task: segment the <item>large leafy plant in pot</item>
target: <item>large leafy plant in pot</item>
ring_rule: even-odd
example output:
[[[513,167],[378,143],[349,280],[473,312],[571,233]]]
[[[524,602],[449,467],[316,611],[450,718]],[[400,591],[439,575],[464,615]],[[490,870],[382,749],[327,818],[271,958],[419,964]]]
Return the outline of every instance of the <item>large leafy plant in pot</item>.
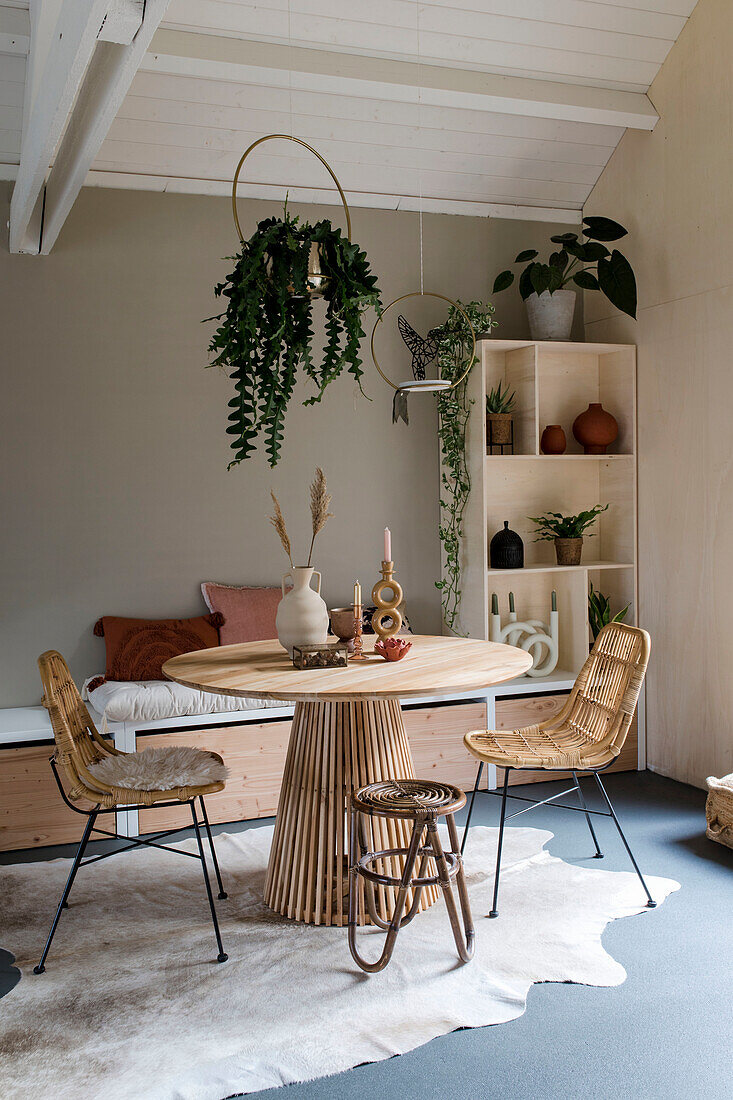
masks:
[[[636,317],[637,291],[634,273],[627,259],[617,249],[609,250],[603,242],[611,243],[627,235],[627,230],[617,222],[601,216],[591,216],[584,219],[582,237],[572,232],[551,236],[550,241],[559,247],[550,256],[547,264],[538,260],[539,252],[532,248],[519,253],[514,262],[526,265],[519,278],[519,292],[527,307],[532,339],[570,339],[576,296],[575,289],[567,289],[571,284],[584,290],[601,291],[616,308],[632,317]],[[499,273],[494,281],[493,294],[499,293],[513,284],[515,275],[508,269]]]
[[[215,295],[227,299],[226,311],[210,319],[221,321],[208,347],[215,354],[210,365],[224,367],[234,383],[235,394],[229,402],[228,432],[235,455],[228,468],[240,463],[255,451],[259,437],[264,437],[269,464],[274,467],[279,460],[287,408],[294,391],[300,367],[316,390],[303,404],[319,403],[327,386],[346,369],[360,385],[363,374],[359,352],[364,333],[361,317],[369,307],[380,309],[380,293],[365,252],[325,220],[311,224],[289,214],[286,207],[282,218],[263,219],[235,257],[234,271],[215,287]],[[325,342],[317,363],[313,350],[313,304],[316,296],[325,299]]]

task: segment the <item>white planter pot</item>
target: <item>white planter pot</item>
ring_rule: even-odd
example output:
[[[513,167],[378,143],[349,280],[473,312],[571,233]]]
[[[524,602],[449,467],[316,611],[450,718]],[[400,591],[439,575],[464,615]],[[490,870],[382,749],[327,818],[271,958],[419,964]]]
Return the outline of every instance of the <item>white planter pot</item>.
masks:
[[[547,290],[540,295],[532,294],[526,301],[531,338],[535,340],[570,340],[576,300],[576,291],[562,289],[551,294]]]
[[[327,606],[320,596],[321,573],[309,567],[294,567],[291,571],[283,575],[282,580],[283,597],[278,606],[276,617],[276,626],[279,642],[292,658],[294,645],[314,645],[326,643],[329,620]],[[292,579],[293,588],[286,593],[285,585],[286,579]],[[314,574],[317,578],[317,590],[311,589],[311,581]]]

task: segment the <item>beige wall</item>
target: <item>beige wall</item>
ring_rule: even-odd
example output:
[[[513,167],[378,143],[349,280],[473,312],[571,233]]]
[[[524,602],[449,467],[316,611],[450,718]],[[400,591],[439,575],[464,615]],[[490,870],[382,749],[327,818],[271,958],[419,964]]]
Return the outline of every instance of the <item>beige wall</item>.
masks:
[[[345,376],[331,386],[321,406],[305,410],[296,401],[288,414],[282,462],[271,472],[261,454],[231,472],[225,429],[230,383],[220,372],[204,370],[211,327],[199,323],[216,310],[211,287],[229,271],[235,239],[228,199],[89,189],[83,191],[50,257],[23,257],[0,252],[0,320],[4,376],[0,438],[3,534],[0,706],[26,705],[40,698],[34,657],[49,646],[62,650],[79,678],[103,669],[103,644],[90,633],[98,615],[184,616],[204,611],[198,585],[202,579],[255,584],[277,583],[286,564],[267,520],[270,486],[279,494],[295,546],[305,547],[308,521],[307,490],[316,463],[327,471],[335,515],[319,542],[315,561],[324,573],[324,595],[330,607],[347,602],[355,576],[370,585],[381,556],[381,528],[393,528],[396,562],[416,628],[426,632],[439,630],[437,507],[438,457],[434,399],[412,399],[410,428],[391,425],[391,394],[367,362],[367,403]],[[486,299],[494,274],[520,250],[561,227],[445,216],[425,216],[425,285],[455,297]],[[387,300],[418,286],[417,214],[355,210],[354,237],[367,249]],[[526,335],[522,304],[513,290],[500,299],[503,336]],[[241,203],[245,225],[273,212],[271,203]],[[0,223],[6,223],[7,203],[0,205]]]
[[[733,368],[733,221],[731,203],[733,168],[733,18],[730,0],[700,0],[649,94],[662,119],[653,133],[627,132],[589,199],[585,212],[618,218],[630,231],[622,246],[636,270],[640,301],[638,325],[616,314],[599,295],[586,295],[586,339],[636,341],[639,346],[639,482],[641,621],[651,632],[654,647],[647,688],[648,761],[652,769],[700,786],[707,775],[733,772],[733,676],[731,669],[733,606]]]

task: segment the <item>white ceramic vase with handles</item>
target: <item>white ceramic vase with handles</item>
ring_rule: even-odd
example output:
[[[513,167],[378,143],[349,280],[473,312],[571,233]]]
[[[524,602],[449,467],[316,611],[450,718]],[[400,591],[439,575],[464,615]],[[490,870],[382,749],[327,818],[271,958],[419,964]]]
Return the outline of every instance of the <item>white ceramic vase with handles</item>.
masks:
[[[320,595],[321,583],[321,573],[310,567],[296,567],[282,576],[283,597],[278,606],[276,617],[276,627],[279,641],[292,658],[294,645],[315,645],[325,643],[327,639],[329,618],[326,604]],[[311,583],[314,573],[317,578],[317,589],[312,589]],[[292,580],[292,589],[286,592],[286,580]]]

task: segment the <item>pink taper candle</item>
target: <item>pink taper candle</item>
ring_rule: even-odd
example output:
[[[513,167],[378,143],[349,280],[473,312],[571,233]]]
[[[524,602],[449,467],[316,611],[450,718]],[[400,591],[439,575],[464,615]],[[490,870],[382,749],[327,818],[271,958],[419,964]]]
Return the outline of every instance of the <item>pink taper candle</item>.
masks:
[[[391,532],[389,528],[385,526],[384,533],[384,561],[392,561]]]

